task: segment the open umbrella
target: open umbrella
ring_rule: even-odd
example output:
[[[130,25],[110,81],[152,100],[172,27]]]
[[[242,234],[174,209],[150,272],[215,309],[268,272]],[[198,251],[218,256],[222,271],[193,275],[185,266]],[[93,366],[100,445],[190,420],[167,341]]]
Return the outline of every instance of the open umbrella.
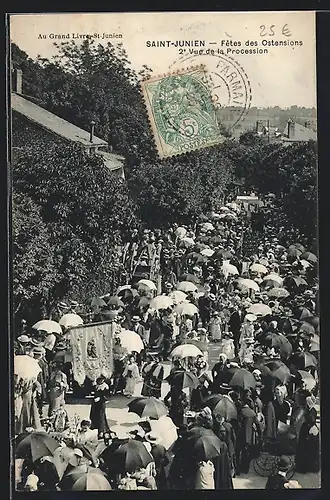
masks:
[[[198,314],[198,308],[193,304],[187,301],[183,301],[175,307],[174,311],[178,314],[182,315],[193,316],[196,314]]]
[[[280,288],[281,286],[277,281],[273,280],[264,280],[261,284],[262,287],[266,290],[276,288]]]
[[[253,390],[256,386],[256,381],[252,373],[247,370],[243,368],[238,369],[233,376],[230,381],[230,386],[235,387],[239,387],[245,390],[246,389],[253,388]]]
[[[302,286],[307,286],[307,283],[305,279],[300,276],[289,276],[284,279],[283,283],[286,288],[299,288]]]
[[[264,341],[266,346],[271,347],[278,348],[282,359],[288,359],[292,352],[292,345],[288,339],[283,335],[280,335],[276,333],[271,333],[267,334]]]
[[[293,246],[290,248],[289,248],[287,253],[289,257],[296,258],[300,257],[302,254],[302,253],[297,247]]]
[[[307,352],[297,352],[292,355],[289,360],[289,363],[294,365],[299,369],[303,370],[306,368],[313,367],[317,367],[317,360],[311,353]]]
[[[26,355],[14,355],[14,374],[21,378],[25,380],[36,380],[38,375],[41,371],[41,368],[37,360],[30,356]]]
[[[230,207],[226,206],[224,206],[220,208],[220,212],[225,213],[229,213],[231,212]]]
[[[274,360],[274,361],[267,362],[264,366],[270,370],[272,376],[276,378],[282,382],[284,384],[286,384],[289,380],[291,376],[290,370],[289,369],[282,361],[278,360]]]
[[[124,307],[124,304],[120,298],[116,296],[111,296],[107,302],[109,306],[110,305],[113,306],[117,308],[122,307]]]
[[[232,220],[237,220],[237,218],[236,214],[230,212],[221,214],[220,215],[219,219],[222,219],[227,221]]]
[[[289,296],[290,294],[290,292],[284,288],[276,287],[268,291],[267,294],[269,297],[276,298],[285,298]]]
[[[313,263],[317,263],[318,259],[316,255],[310,252],[304,252],[301,256],[301,258]]]
[[[227,206],[223,208],[229,207],[227,208],[237,211],[239,210],[239,205],[238,207],[237,203],[233,202],[230,202],[225,205]]]
[[[173,358],[178,357],[176,358],[196,357],[203,354],[202,353],[194,344],[190,344],[188,343],[186,344],[182,344],[174,348],[171,353],[171,357]]]
[[[24,438],[19,440],[19,442],[16,448],[16,458],[32,459],[34,462],[40,458],[47,456],[53,456],[54,452],[60,445],[58,441],[45,432],[37,431],[33,431],[25,436]]]
[[[178,227],[175,232],[176,235],[180,238],[181,238],[185,237],[187,233],[187,229],[183,227]]]
[[[151,299],[147,297],[144,296],[140,298],[138,303],[138,307],[140,308],[148,306],[150,306]]]
[[[295,247],[302,252],[305,252],[305,247],[299,243],[297,243],[299,242],[295,243],[289,247],[290,249],[293,245]]]
[[[200,383],[198,378],[193,373],[185,371],[186,370],[179,370],[177,371],[172,373],[165,379],[171,386],[175,386],[181,389],[182,390],[186,388],[189,388],[194,389],[198,387]]]
[[[268,305],[261,303],[255,303],[257,304],[253,304],[247,309],[247,313],[249,313],[253,314],[257,316],[265,316],[273,314],[271,309]]]
[[[215,251],[209,248],[208,248],[201,250],[201,255],[208,257],[212,257],[214,255]]]
[[[199,284],[200,283],[200,279],[196,276],[190,273],[188,273],[181,275],[179,278],[179,282],[185,282],[187,281],[195,284]]]
[[[263,280],[264,282],[269,280],[276,281],[281,287],[283,283],[283,278],[281,278],[278,274],[274,273],[270,273],[270,274],[264,277]]]
[[[250,279],[242,278],[241,277],[238,281],[238,283],[239,287],[243,287],[254,290],[254,291],[259,292],[260,290],[258,284],[254,281]]]
[[[186,292],[185,293],[190,291],[195,292],[197,291],[197,288],[195,284],[189,281],[183,281],[179,283],[178,282],[177,289],[184,292]]]
[[[91,297],[93,298],[89,298],[86,303],[92,307],[100,307],[98,308],[104,307],[107,305],[105,301],[100,297]]]
[[[298,320],[306,322],[306,318],[309,318],[311,315],[310,310],[304,307],[299,307],[295,310],[294,315]],[[308,324],[308,321],[307,322]]]
[[[180,244],[180,248],[188,248],[194,245],[195,244],[195,240],[193,238],[189,237],[185,237],[181,239]]]
[[[244,319],[249,320],[247,321],[253,322],[257,320],[257,316],[256,316],[253,314],[249,313],[245,315]]]
[[[302,381],[304,382],[308,391],[312,391],[315,387],[316,385],[316,381],[312,374],[303,370],[298,370],[298,372]]]
[[[169,296],[163,295],[159,295],[152,299],[150,303],[150,308],[158,310],[165,309],[169,308],[169,307],[173,306],[173,298],[172,300]]]
[[[47,319],[37,322],[31,327],[35,330],[41,331],[45,331],[50,334],[51,333],[63,334],[62,333],[62,329],[60,325],[56,322],[52,320],[45,320]]]
[[[139,441],[130,439],[122,444],[114,451],[113,456],[111,462],[113,470],[119,473],[133,472],[139,469],[144,468],[151,462],[155,460],[147,450],[143,443]]]
[[[78,326],[83,325],[83,320],[79,315],[71,313],[67,313],[69,314],[65,314],[60,318],[59,323],[62,327],[66,328]]]
[[[320,337],[316,334],[315,333],[311,339],[311,343],[310,352],[316,352],[320,350]]]
[[[202,427],[197,427],[195,432],[194,429],[187,432],[187,455],[194,457],[196,461],[207,461],[220,455],[222,447],[222,442],[211,429],[206,429]]]
[[[108,491],[112,489],[110,485],[103,472],[99,468],[95,468],[87,465],[83,465],[72,468],[69,472],[65,474],[61,480],[60,485],[60,489],[63,491]]]
[[[157,290],[157,288],[155,284],[150,280],[144,279],[142,279],[138,281],[138,285],[144,286],[150,289],[151,290]]]
[[[116,335],[120,338],[122,347],[126,349],[130,353],[134,351],[139,353],[144,349],[144,345],[142,340],[140,336],[136,333],[133,331],[123,329],[119,334]]]
[[[205,230],[206,231],[213,231],[215,229],[212,223],[208,222],[206,222],[201,224],[201,228]]]
[[[256,272],[262,274],[267,274],[268,271],[266,267],[263,265],[259,263],[255,263],[251,265],[250,268],[251,271]]]
[[[309,315],[309,316],[303,318],[304,322],[305,322],[312,324],[317,330],[319,326],[319,317],[317,316],[313,316]]]
[[[168,410],[164,403],[158,399],[154,397],[141,397],[133,399],[128,405],[129,411],[135,413],[141,417],[148,417],[154,419],[158,419],[163,416],[167,415]]]
[[[222,249],[220,249],[216,251],[215,256],[217,258],[221,258],[225,260],[229,260],[233,258],[233,254],[228,250]]]
[[[223,417],[227,421],[237,418],[237,410],[235,405],[233,401],[226,395],[219,395],[215,394],[217,395],[212,395],[205,399],[205,403],[212,411],[214,415]]]
[[[192,252],[187,255],[187,260],[191,260],[196,264],[202,264],[208,261],[208,259],[207,257],[196,252]],[[196,278],[195,276],[194,278]]]
[[[311,335],[315,334],[315,329],[313,325],[309,323],[305,322],[303,322],[299,327],[299,331],[302,332],[309,334],[307,335]]]
[[[227,262],[223,262],[222,266],[222,270],[227,273],[233,275],[239,275],[239,271],[238,271],[237,267]]]
[[[118,287],[116,293],[117,297],[118,296],[122,293],[121,292],[128,290],[132,290],[132,285],[126,284],[128,285],[123,285]]]
[[[176,291],[171,292],[168,296],[172,299],[174,304],[178,304],[186,300],[187,296],[185,293],[179,290],[174,290]]]

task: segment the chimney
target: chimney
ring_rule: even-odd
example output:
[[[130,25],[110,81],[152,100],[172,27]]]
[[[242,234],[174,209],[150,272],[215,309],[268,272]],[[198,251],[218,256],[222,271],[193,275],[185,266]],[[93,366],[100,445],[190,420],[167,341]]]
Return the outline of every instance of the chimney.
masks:
[[[95,122],[96,121],[91,121],[90,128],[90,142],[93,143],[94,132]]]
[[[288,137],[289,139],[294,138],[295,134],[295,126],[294,122],[290,119],[288,121]]]
[[[18,94],[22,94],[22,82],[23,74],[22,70],[18,68],[14,72],[13,87],[13,91],[17,93]]]

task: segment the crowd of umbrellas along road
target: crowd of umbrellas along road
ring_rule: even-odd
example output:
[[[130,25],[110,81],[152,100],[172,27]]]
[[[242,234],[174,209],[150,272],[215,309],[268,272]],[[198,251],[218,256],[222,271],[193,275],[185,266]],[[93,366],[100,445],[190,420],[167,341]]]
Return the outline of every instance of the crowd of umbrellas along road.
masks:
[[[317,256],[306,247],[306,241],[292,241],[290,232],[269,222],[259,231],[251,230],[246,212],[233,201],[195,227],[180,227],[176,225],[165,231],[145,231],[140,235],[139,252],[146,246],[161,242],[160,267],[162,289],[146,275],[100,297],[91,297],[84,305],[74,301],[60,303],[52,318],[45,318],[32,325],[22,323],[22,330],[16,335],[14,369],[16,488],[22,490],[36,491],[136,489],[232,489],[235,479],[251,470],[267,479],[266,488],[289,488],[298,487],[292,476],[319,472],[318,356],[320,345],[318,294]],[[70,333],[74,328],[109,321],[115,326],[113,351],[114,367],[110,378],[98,373],[91,380],[76,381]],[[107,413],[118,398],[124,398],[128,415],[133,414],[139,419],[132,430],[121,436],[122,427],[109,425]],[[68,395],[85,388],[90,395],[90,419],[69,418],[66,407]],[[245,251],[241,240],[245,233],[256,239],[254,252]],[[219,360],[211,361],[214,348]],[[165,381],[169,391],[164,395]],[[141,396],[135,393],[141,387]]]

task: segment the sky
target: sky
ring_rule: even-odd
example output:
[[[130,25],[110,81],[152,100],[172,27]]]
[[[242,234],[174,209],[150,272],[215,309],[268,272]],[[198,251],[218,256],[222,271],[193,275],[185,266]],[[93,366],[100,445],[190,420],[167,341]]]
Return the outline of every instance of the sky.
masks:
[[[225,52],[224,57],[229,57],[243,69],[244,78],[250,82],[251,92],[251,106],[263,107],[274,106],[286,108],[292,105],[311,107],[316,107],[316,65],[315,12],[309,11],[299,12],[190,12],[174,13],[103,13],[19,14],[10,15],[10,40],[15,43],[33,59],[40,55],[49,59],[58,52],[53,43],[63,41],[52,38],[53,35],[67,35],[69,40],[78,35],[98,33],[97,43],[119,42],[123,44],[133,68],[138,71],[145,64],[152,68],[155,75],[162,74],[191,65],[203,63],[210,72],[214,71],[216,58],[204,53],[191,59],[182,59],[188,55],[191,48],[187,48],[184,54],[180,56],[178,47],[147,47],[147,42],[204,41],[206,45],[201,49],[228,50],[249,50],[245,43],[253,41],[258,43],[257,49],[268,50],[268,53],[253,54]],[[281,42],[295,41],[303,44],[291,46],[262,46],[263,40]],[[122,38],[103,38],[103,34],[120,34]],[[227,45],[235,42],[241,47]]]

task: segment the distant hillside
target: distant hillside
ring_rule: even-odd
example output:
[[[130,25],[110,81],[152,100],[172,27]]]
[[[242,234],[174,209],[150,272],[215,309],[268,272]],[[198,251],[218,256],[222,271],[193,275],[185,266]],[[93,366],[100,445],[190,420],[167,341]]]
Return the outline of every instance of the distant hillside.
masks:
[[[264,108],[251,107],[244,119],[237,124],[234,130],[232,128],[232,124],[241,116],[243,109],[238,107],[220,108],[217,112],[217,116],[220,123],[226,128],[230,128],[233,136],[239,136],[242,132],[256,128],[256,122],[261,120],[265,126],[269,120],[269,126],[278,127],[279,131],[283,131],[289,119],[306,126],[316,131],[317,129],[317,115],[316,108],[308,108],[293,106],[291,108],[285,109],[275,106],[276,107]]]

